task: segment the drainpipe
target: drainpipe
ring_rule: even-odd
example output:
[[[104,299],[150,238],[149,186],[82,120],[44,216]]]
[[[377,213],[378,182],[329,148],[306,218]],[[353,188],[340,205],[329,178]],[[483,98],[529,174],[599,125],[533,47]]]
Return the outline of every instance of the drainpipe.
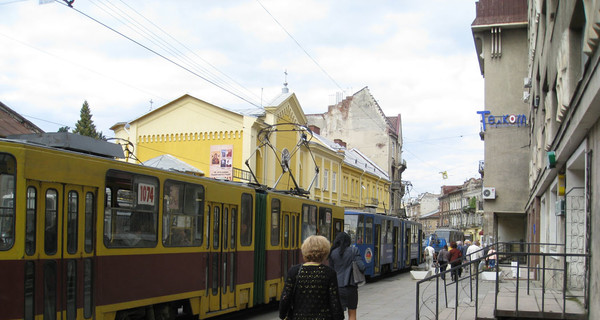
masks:
[[[381,176],[380,176],[376,183],[377,197],[378,201],[379,199],[379,192],[378,185],[381,179]],[[379,204],[379,202],[377,205],[378,208]],[[386,214],[385,211],[384,209],[384,214]]]
[[[363,189],[364,187],[362,183],[364,174],[367,172],[365,171],[367,170],[363,169],[363,173],[361,174],[359,182],[360,184],[360,194],[359,203],[359,207],[362,207],[362,201]]]

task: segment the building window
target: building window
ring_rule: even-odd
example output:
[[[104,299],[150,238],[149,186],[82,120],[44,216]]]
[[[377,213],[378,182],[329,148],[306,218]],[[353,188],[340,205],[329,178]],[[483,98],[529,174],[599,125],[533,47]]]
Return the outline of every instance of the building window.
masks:
[[[326,169],[324,170],[323,179],[323,188],[321,189],[325,190],[323,191],[328,190],[328,170]]]
[[[333,192],[337,192],[337,172],[333,171],[335,172],[332,172],[332,176],[331,191]]]

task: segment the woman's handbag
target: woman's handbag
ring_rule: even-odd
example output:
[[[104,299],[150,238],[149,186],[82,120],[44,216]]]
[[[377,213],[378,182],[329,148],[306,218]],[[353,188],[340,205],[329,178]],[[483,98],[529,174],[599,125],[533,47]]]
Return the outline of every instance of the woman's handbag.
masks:
[[[354,281],[357,286],[361,286],[365,284],[366,280],[364,274],[360,271],[359,267],[356,262],[357,261],[353,261],[352,264],[352,269],[353,273],[352,273]]]

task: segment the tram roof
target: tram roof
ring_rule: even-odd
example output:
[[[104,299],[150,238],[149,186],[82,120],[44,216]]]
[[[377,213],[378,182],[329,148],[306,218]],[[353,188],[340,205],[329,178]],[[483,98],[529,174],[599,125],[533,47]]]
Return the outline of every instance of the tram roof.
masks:
[[[124,158],[124,153],[122,148],[120,145],[102,140],[98,140],[90,137],[72,133],[64,132],[52,132],[50,133],[27,134],[11,135],[6,138],[10,139],[26,141],[27,142],[44,146],[58,148],[110,158]]]

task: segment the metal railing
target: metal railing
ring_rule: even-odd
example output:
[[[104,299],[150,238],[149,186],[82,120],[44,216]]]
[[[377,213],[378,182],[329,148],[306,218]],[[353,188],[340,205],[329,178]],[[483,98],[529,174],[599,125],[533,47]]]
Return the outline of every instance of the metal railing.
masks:
[[[567,300],[582,306],[582,315],[587,314],[589,303],[589,294],[588,290],[589,268],[585,267],[581,270],[578,265],[588,266],[589,253],[565,253],[565,245],[561,244],[509,242],[495,244],[482,249],[486,254],[492,246],[497,248],[496,252],[471,261],[467,256],[462,264],[447,270],[442,270],[417,282],[416,287],[416,319],[454,319],[465,318],[465,314],[473,314],[473,319],[477,319],[482,308],[495,317],[499,312],[499,296],[515,298],[508,311],[511,317],[525,316],[524,308],[519,306],[524,294],[528,296],[535,295],[541,300],[538,313],[542,318],[549,307],[545,304],[549,295],[562,297],[562,304],[557,305],[562,309],[561,320],[567,317]],[[496,255],[496,268],[490,268],[488,264],[489,258]],[[489,281],[482,278],[489,275],[496,280]],[[556,311],[557,306],[553,305],[552,311]],[[463,274],[459,274],[462,269],[466,270]]]

